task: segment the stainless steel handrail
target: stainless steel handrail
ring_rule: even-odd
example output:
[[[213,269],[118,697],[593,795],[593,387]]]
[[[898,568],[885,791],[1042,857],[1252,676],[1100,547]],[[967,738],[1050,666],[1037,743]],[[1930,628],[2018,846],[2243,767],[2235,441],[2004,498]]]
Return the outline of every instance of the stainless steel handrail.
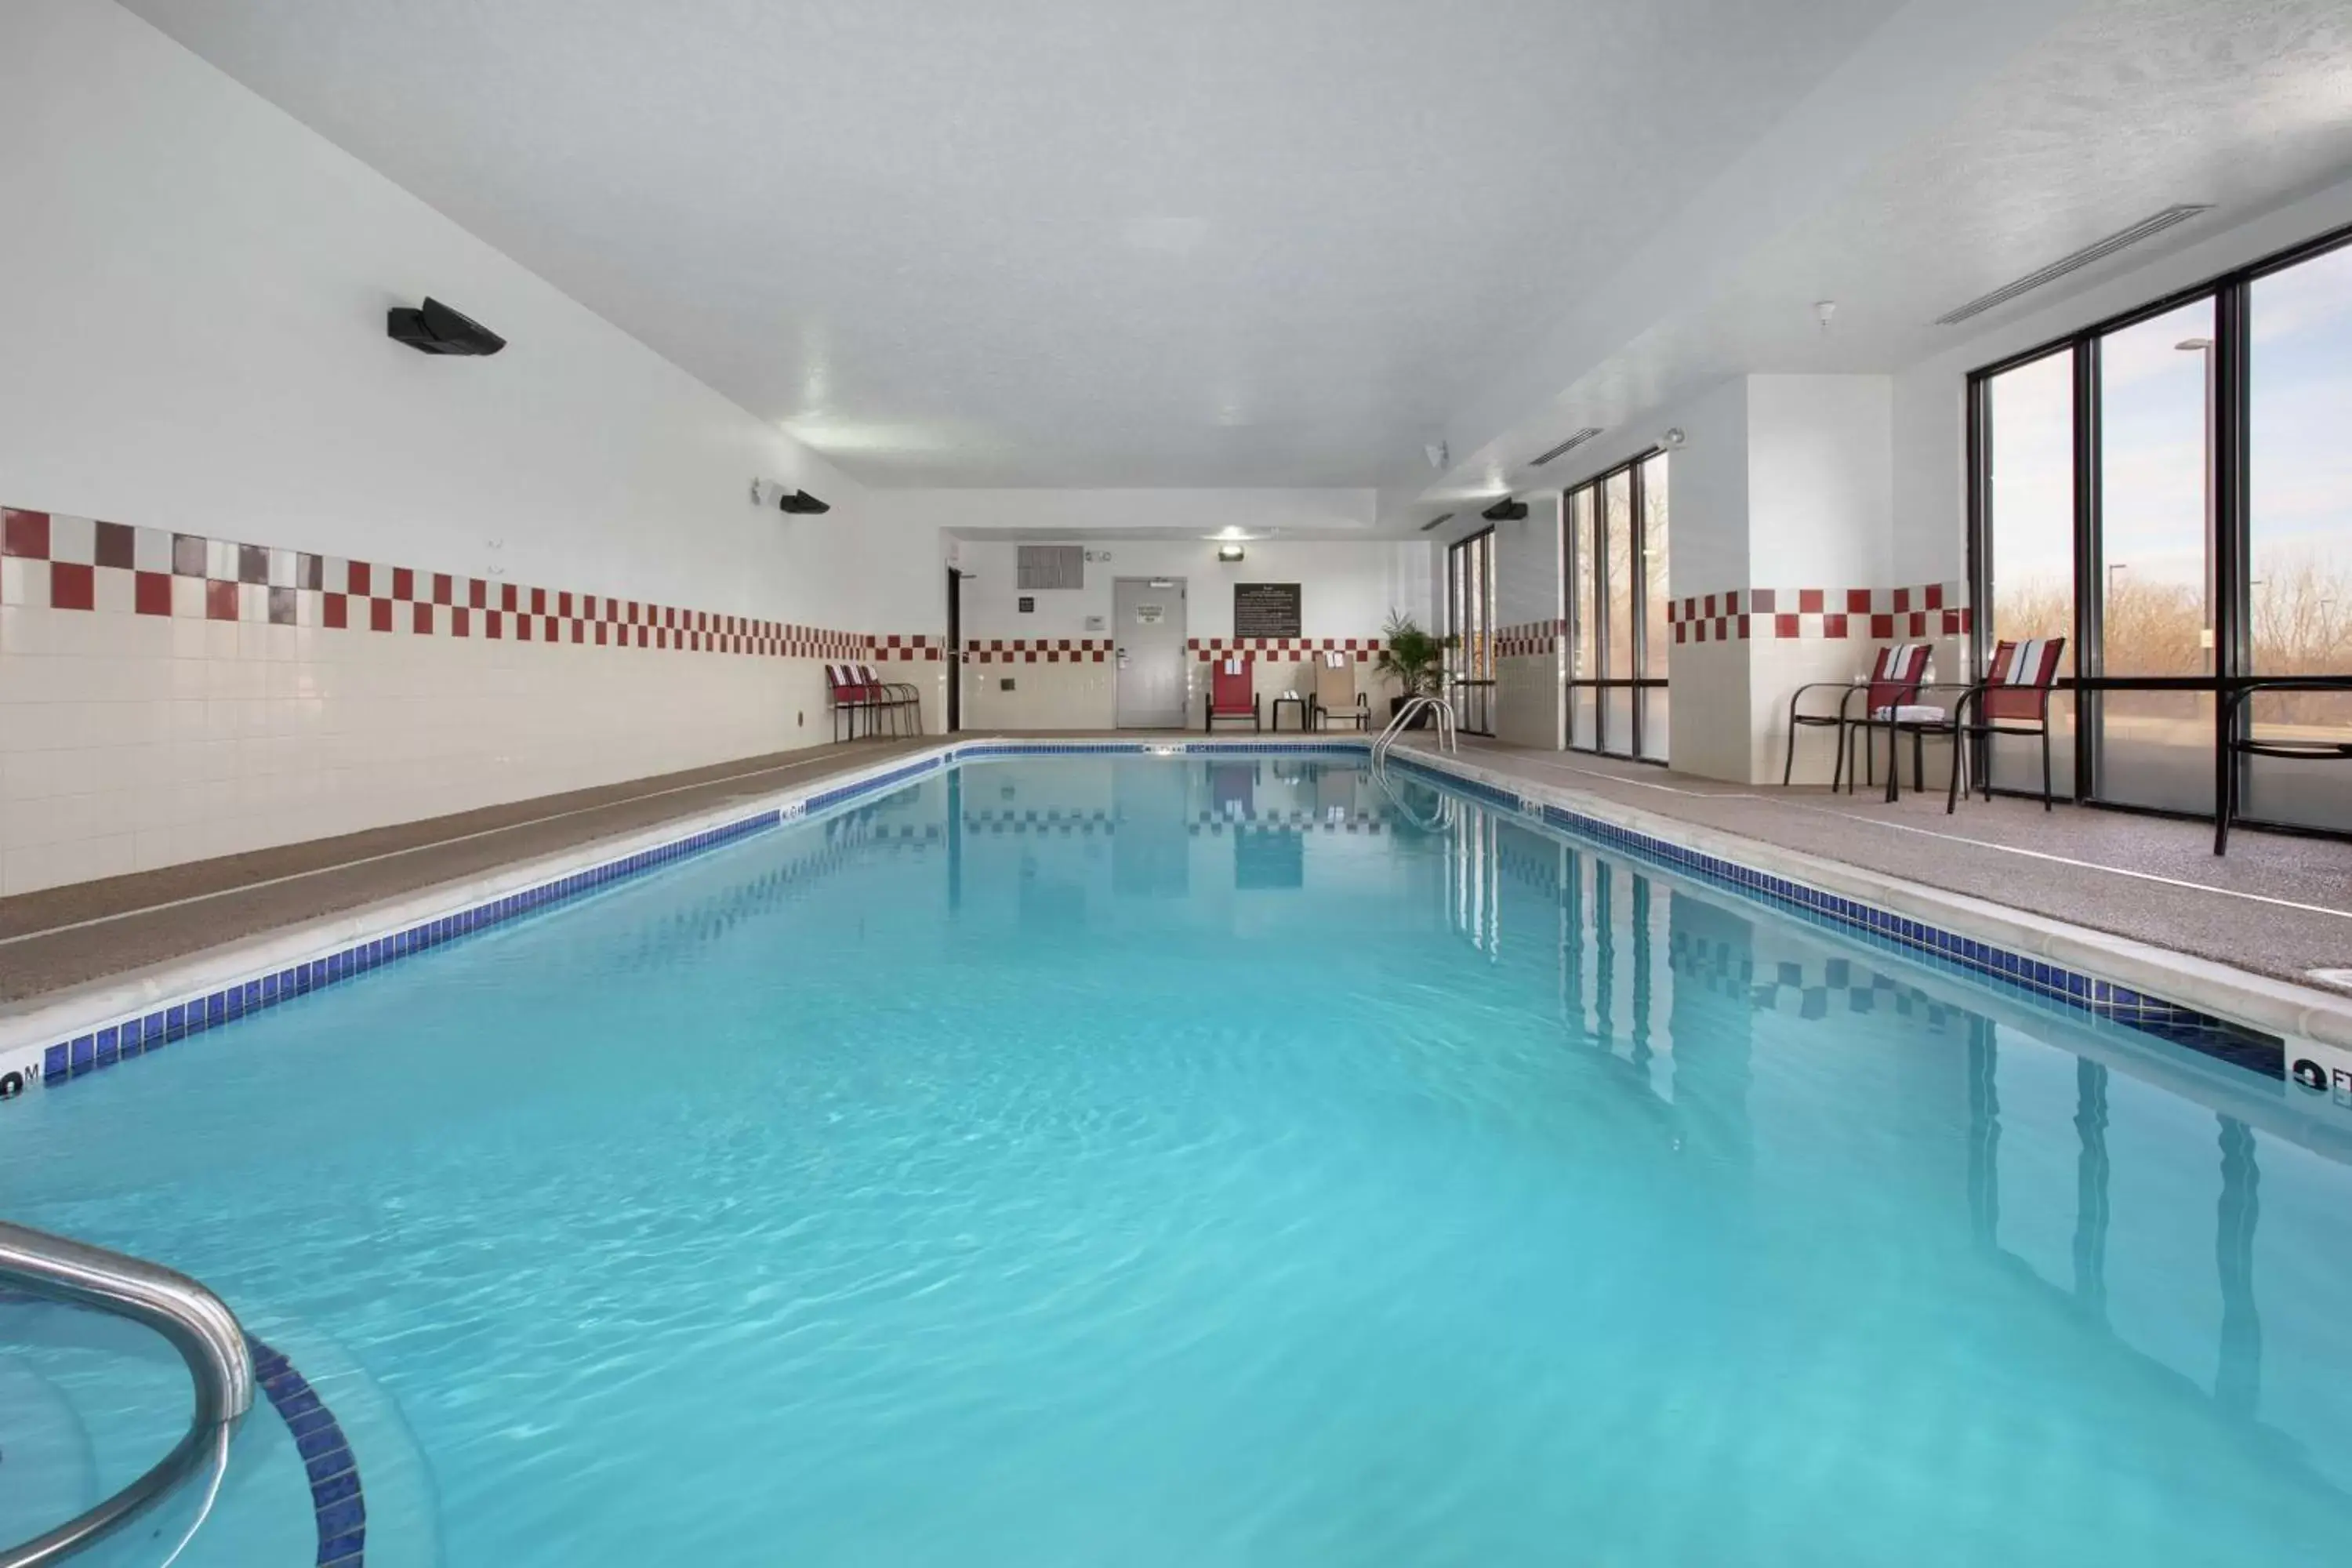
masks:
[[[19,1546],[0,1550],[0,1568],[38,1568],[60,1562],[126,1524],[172,1492],[221,1447],[251,1406],[256,1382],[245,1335],[236,1318],[221,1300],[197,1281],[159,1265],[15,1224],[0,1222],[0,1281],[29,1293],[107,1311],[152,1328],[179,1352],[191,1372],[196,1394],[190,1430],[161,1461],[121,1490],[82,1514]]]
[[[1391,721],[1371,745],[1371,761],[1376,773],[1384,766],[1387,755],[1402,733],[1417,713],[1426,710],[1433,713],[1436,721],[1437,747],[1440,752],[1459,752],[1458,733],[1454,708],[1445,699],[1427,695],[1416,695],[1397,710]]]

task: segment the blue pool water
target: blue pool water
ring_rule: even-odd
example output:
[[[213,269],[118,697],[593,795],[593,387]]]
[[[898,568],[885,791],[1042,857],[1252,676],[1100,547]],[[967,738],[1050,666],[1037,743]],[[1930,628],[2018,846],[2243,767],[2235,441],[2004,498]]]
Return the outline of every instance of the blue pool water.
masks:
[[[2352,1135],[2278,1080],[1922,966],[1525,824],[1325,759],[1232,760],[1054,757],[971,763],[851,814],[774,830],[30,1098],[0,1115],[0,1214],[166,1260],[210,1282],[328,1398],[365,1481],[369,1563],[419,1564],[2306,1564],[2352,1560]],[[185,1405],[169,1354],[73,1313],[0,1304],[0,1526],[59,1515],[160,1453]],[[266,1408],[247,1424],[218,1505],[184,1564],[311,1562],[311,1501],[285,1423]],[[160,1562],[163,1520],[117,1560]]]

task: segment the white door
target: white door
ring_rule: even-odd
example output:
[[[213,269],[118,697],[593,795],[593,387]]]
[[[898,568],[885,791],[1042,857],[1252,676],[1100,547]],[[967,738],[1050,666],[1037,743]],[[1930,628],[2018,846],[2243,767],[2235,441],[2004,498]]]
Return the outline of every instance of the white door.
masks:
[[[1116,660],[1116,723],[1120,728],[1180,729],[1186,727],[1186,625],[1185,584],[1183,579],[1120,577],[1114,580],[1113,644]]]

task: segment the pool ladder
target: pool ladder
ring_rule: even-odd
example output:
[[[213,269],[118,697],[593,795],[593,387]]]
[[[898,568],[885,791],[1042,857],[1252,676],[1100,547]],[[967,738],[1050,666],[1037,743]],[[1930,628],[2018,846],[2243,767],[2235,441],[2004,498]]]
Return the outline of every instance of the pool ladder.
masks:
[[[0,1568],[39,1568],[63,1562],[140,1516],[210,1461],[225,1463],[229,1438],[251,1406],[256,1384],[247,1340],[238,1320],[219,1298],[197,1281],[159,1265],[14,1224],[0,1221],[0,1283],[27,1294],[91,1308],[135,1321],[158,1332],[180,1352],[194,1382],[195,1402],[189,1429],[175,1447],[148,1471],[85,1512],[20,1545],[0,1548]]]
[[[1371,758],[1375,773],[1384,768],[1388,753],[1406,729],[1420,713],[1433,713],[1436,724],[1438,751],[1459,753],[1459,744],[1455,711],[1448,700],[1430,695],[1416,695],[1403,704],[1371,746]]]

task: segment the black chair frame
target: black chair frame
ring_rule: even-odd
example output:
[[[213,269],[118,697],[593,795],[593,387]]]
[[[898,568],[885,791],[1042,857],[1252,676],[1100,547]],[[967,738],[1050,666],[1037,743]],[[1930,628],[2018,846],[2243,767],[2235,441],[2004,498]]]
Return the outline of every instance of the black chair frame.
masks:
[[[2214,855],[2225,856],[2231,826],[2237,814],[2241,758],[2260,756],[2291,760],[2352,760],[2352,738],[2337,741],[2256,738],[2241,721],[2247,700],[2260,694],[2294,691],[2352,693],[2352,677],[2248,679],[2227,692],[2219,705],[2218,723]]]

